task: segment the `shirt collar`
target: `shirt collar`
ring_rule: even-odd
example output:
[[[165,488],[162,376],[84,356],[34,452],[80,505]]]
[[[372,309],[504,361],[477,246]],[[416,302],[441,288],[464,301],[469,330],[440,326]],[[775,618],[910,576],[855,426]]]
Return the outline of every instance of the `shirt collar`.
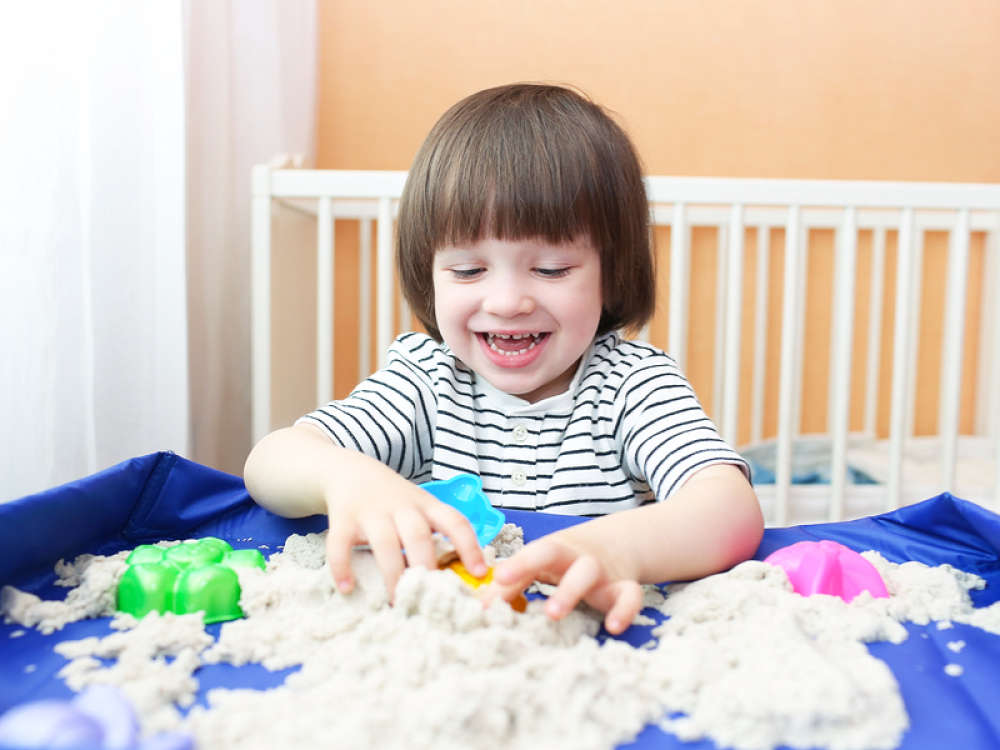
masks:
[[[527,415],[570,411],[573,405],[574,397],[584,369],[592,354],[594,347],[593,342],[582,356],[571,381],[566,391],[546,398],[534,403],[529,402],[517,396],[502,391],[493,386],[489,381],[474,372],[474,385],[477,392],[483,394],[480,405],[488,405],[509,415]]]

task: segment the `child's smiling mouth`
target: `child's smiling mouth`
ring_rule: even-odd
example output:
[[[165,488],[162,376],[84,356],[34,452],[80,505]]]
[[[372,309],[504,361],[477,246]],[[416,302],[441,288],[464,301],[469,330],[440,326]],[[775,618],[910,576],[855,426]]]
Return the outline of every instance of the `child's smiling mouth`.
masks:
[[[502,367],[522,367],[533,361],[540,352],[541,346],[550,336],[550,332],[479,332],[478,336],[489,359],[495,364]]]
[[[535,347],[544,337],[549,336],[547,332],[535,333],[501,333],[483,332],[479,334],[493,351],[510,356],[529,351]]]

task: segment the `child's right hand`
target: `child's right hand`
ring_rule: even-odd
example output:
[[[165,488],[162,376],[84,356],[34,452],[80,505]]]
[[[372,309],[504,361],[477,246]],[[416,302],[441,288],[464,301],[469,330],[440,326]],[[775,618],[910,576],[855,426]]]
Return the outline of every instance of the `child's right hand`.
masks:
[[[341,592],[350,592],[354,586],[354,577],[350,566],[351,552],[354,545],[367,543],[383,576],[390,598],[394,595],[395,586],[407,565],[424,567],[432,570],[438,567],[431,532],[437,531],[445,535],[454,546],[463,564],[474,576],[486,575],[487,567],[472,525],[462,513],[389,470],[390,474],[381,475],[367,493],[340,493],[328,501],[329,530],[326,543],[328,563],[336,585]]]
[[[486,575],[486,565],[473,528],[465,516],[375,459],[358,452],[334,445],[318,428],[303,424],[271,432],[252,449],[244,469],[244,477],[249,493],[259,505],[282,516],[296,518],[326,512],[330,523],[327,544],[328,563],[339,590],[349,592],[355,585],[349,562],[353,545],[368,543],[391,596],[406,564],[436,568],[432,530],[446,535],[457,551],[464,566],[475,575]]]

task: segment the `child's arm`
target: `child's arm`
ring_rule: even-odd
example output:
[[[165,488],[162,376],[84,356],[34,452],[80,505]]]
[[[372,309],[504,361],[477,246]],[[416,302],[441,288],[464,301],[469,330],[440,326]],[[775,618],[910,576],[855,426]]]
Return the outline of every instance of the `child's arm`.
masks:
[[[763,521],[758,501],[744,474],[735,465],[719,464],[699,470],[668,500],[605,516],[549,535],[531,543],[495,569],[493,594],[509,600],[535,580],[559,584],[545,605],[549,615],[558,620],[583,600],[606,613],[605,628],[613,634],[625,630],[642,607],[642,592],[639,584],[689,580],[722,571],[754,555],[763,533]]]
[[[338,588],[346,592],[352,590],[354,582],[350,567],[351,547],[368,542],[391,595],[406,564],[434,568],[436,564],[431,533],[434,529],[446,535],[456,548],[464,565],[476,575],[486,575],[486,565],[474,532],[469,522],[460,512],[435,498],[378,461],[359,452],[335,446],[318,428],[303,424],[273,432],[260,441],[248,456],[244,469],[244,478],[249,493],[259,505],[279,515],[296,518],[325,512],[329,516],[330,528],[327,538],[328,563]]]

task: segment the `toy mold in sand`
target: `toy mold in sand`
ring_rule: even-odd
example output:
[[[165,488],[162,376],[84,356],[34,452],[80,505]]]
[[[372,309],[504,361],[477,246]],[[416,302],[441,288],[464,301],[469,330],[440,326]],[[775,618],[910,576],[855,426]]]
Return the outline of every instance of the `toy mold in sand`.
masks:
[[[801,595],[825,594],[839,597],[847,603],[866,590],[874,598],[885,598],[889,596],[883,580],[875,567],[858,553],[839,543],[829,540],[816,541],[803,541],[779,549],[765,558],[764,562],[779,566],[785,571],[794,590]]]
[[[117,590],[117,609],[139,618],[151,611],[184,614],[203,611],[206,624],[241,618],[245,616],[239,605],[241,590],[236,569],[240,567],[266,568],[262,553],[253,549],[234,550],[226,541],[213,537],[200,538],[171,547],[144,545],[135,548],[127,559],[128,567],[120,579]]]
[[[440,500],[462,512],[469,520],[476,534],[480,547],[489,544],[500,532],[506,521],[502,512],[492,506],[482,489],[482,484],[479,477],[469,474],[460,474],[449,479],[432,481],[419,485]],[[469,572],[457,558],[457,554],[451,552],[439,560],[439,568],[450,570],[472,588],[477,589],[490,583],[493,576],[493,568],[489,568],[484,576],[478,577]],[[527,605],[526,597],[522,594],[509,603],[517,611],[524,612]]]
[[[481,479],[477,476],[469,474],[460,474],[449,479],[432,481],[419,485],[438,499],[462,512],[471,523],[481,547],[490,543],[502,529],[506,520],[502,512],[493,507],[483,491]]]
[[[475,576],[465,568],[463,564],[456,559],[447,558],[439,563],[439,568],[443,570],[449,570],[456,574],[465,584],[475,590],[490,584],[493,579],[493,567],[488,568],[487,573],[481,577]],[[525,613],[527,606],[527,600],[524,594],[520,593],[512,600],[508,602],[515,611]]]

